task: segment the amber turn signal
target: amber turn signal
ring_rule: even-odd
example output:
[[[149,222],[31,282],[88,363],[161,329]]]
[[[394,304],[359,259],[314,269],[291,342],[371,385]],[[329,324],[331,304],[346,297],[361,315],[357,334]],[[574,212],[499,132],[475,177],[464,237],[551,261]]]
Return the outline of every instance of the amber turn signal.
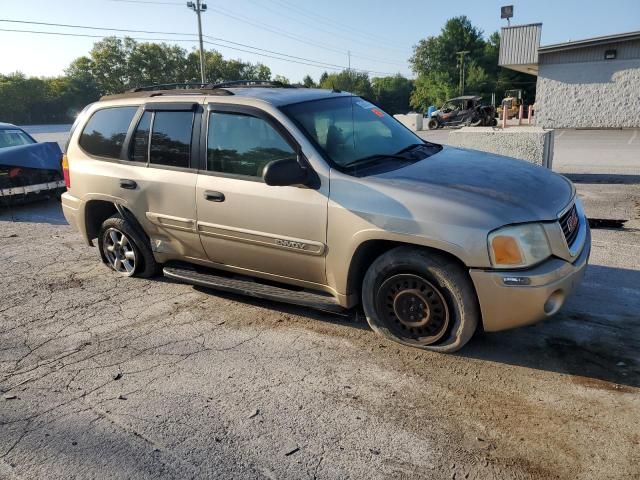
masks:
[[[497,263],[503,265],[519,265],[523,263],[523,257],[516,239],[510,236],[497,236],[492,239],[493,256],[496,262]]]

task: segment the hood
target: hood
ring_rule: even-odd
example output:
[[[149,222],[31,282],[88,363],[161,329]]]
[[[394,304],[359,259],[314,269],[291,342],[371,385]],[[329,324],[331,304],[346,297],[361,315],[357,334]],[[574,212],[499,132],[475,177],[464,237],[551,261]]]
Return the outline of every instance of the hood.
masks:
[[[568,179],[547,169],[521,160],[483,152],[445,146],[441,152],[408,166],[368,178],[377,182],[381,182],[397,190],[400,196],[403,192],[427,195],[442,202],[454,203],[462,207],[467,206],[499,219],[504,224],[538,221],[555,221],[559,213],[568,205],[574,194],[574,187]]]

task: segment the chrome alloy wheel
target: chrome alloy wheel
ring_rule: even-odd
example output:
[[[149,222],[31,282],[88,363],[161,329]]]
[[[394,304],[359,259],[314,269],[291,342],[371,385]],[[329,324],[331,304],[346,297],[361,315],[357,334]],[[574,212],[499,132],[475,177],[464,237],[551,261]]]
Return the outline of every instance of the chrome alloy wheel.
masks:
[[[128,237],[122,232],[114,228],[109,228],[104,232],[103,241],[103,252],[110,266],[117,272],[123,275],[130,276],[135,272],[136,266],[136,254],[132,243]]]
[[[417,275],[409,274],[399,274],[391,277],[382,283],[378,292],[378,310],[390,330],[398,337],[420,345],[427,345],[435,343],[443,337],[449,325],[449,313],[446,301],[439,289],[430,282]]]

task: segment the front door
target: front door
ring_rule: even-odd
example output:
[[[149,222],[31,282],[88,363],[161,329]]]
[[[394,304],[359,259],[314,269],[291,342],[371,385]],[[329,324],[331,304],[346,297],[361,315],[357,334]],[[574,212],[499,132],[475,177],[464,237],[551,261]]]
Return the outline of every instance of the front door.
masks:
[[[295,141],[274,118],[259,109],[236,106],[211,106],[206,121],[206,167],[199,173],[196,188],[197,226],[203,247],[211,261],[252,272],[322,284],[325,284],[325,266],[327,207],[327,197],[323,190],[295,186],[279,187],[266,185],[262,180],[262,171],[265,165],[273,160],[298,157],[299,148]]]

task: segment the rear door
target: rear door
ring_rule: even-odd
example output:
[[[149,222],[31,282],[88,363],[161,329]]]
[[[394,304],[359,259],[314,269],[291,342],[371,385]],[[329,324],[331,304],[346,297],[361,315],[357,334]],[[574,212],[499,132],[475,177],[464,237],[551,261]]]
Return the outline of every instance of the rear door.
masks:
[[[195,226],[195,187],[197,175],[198,149],[191,147],[199,143],[200,115],[195,114],[199,106],[193,103],[142,106],[136,105],[111,106],[94,111],[81,133],[77,146],[70,144],[68,153],[71,171],[71,193],[85,201],[100,200],[121,204],[133,213],[151,239],[153,250],[173,256],[205,257]]]
[[[138,119],[136,127],[132,133],[127,154],[131,161],[148,165],[142,182],[135,181],[134,189],[140,189],[140,194],[133,208],[138,219],[144,222],[145,230],[151,239],[154,250],[174,258],[190,257],[195,258],[205,258],[204,253],[196,229],[195,189],[197,178],[199,136],[202,107],[196,103],[157,103],[146,104]]]
[[[325,265],[327,206],[327,192],[305,187],[289,186],[283,187],[267,186],[262,179],[262,170],[269,161],[300,156],[300,147],[279,122],[262,110],[250,107],[223,105],[210,105],[203,131],[203,148],[206,152],[206,161],[198,178],[196,189],[196,201],[198,216],[198,229],[203,246],[209,259],[217,263],[271,275],[321,284],[325,284]]]

